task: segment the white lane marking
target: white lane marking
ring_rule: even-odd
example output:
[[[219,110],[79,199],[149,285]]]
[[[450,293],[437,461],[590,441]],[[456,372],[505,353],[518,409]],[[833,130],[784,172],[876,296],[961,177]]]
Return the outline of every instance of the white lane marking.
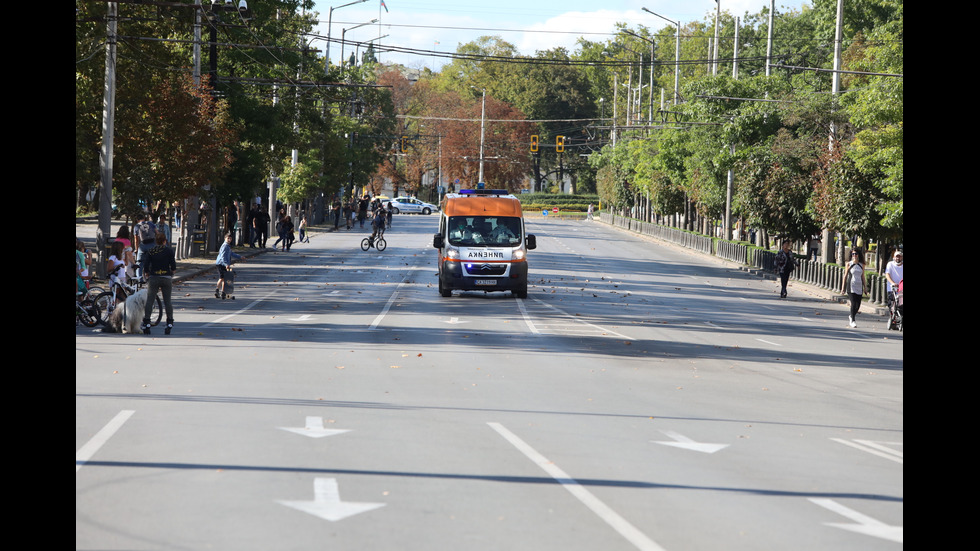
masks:
[[[571,319],[576,321],[578,323],[586,325],[604,334],[610,334],[630,341],[637,340],[630,337],[609,329],[601,327],[577,318],[561,309],[536,298],[534,300],[539,303],[558,312]]]
[[[274,294],[276,293],[273,291],[263,297],[256,300],[239,310],[233,313],[221,317],[215,320],[202,325],[202,328],[206,328],[216,324],[221,323],[254,307]]]
[[[780,344],[762,339],[757,338],[754,340],[756,340],[763,343],[775,346],[782,346]]]
[[[540,334],[538,330],[535,326],[530,317],[525,307],[523,299],[517,298],[517,302],[525,322],[530,330],[534,334]]]
[[[408,271],[402,281],[398,285],[387,302],[381,313],[377,316],[369,327],[372,330],[376,330],[388,312],[396,298],[399,290],[409,282],[413,272],[417,270],[425,257],[420,257]]]
[[[385,317],[396,298],[398,294],[397,288],[392,294],[379,315],[377,316],[369,327],[372,330],[377,329],[378,326]]]
[[[122,410],[91,439],[78,450],[76,452],[76,473],[121,427],[135,412],[132,410]]]
[[[648,537],[610,508],[558,467],[500,424],[488,421],[488,425],[560,484],[587,507],[640,550],[647,551],[663,551],[662,547]]]
[[[831,440],[860,450],[875,455],[885,458],[898,463],[904,463],[903,453],[889,448],[873,441],[861,440],[850,441],[838,438],[831,438]]]
[[[899,543],[903,543],[903,527],[889,525],[844,506],[830,499],[818,498],[808,498],[808,500],[818,505],[843,516],[858,524],[826,523],[827,525]]]

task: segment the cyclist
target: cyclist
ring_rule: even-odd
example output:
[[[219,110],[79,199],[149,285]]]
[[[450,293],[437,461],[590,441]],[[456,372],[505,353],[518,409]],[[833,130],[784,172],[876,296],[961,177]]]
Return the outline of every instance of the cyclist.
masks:
[[[370,243],[373,245],[377,236],[383,235],[386,222],[386,217],[384,209],[378,208],[374,212],[374,218],[372,222],[372,226],[373,230],[370,239]]]

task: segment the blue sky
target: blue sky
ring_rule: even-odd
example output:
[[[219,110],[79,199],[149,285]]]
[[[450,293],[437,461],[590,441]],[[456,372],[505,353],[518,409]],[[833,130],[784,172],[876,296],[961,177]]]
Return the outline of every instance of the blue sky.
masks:
[[[715,0],[485,0],[481,1],[415,0],[369,0],[345,6],[354,0],[315,0],[321,21],[320,34],[327,36],[327,22],[331,5],[333,9],[331,38],[358,41],[377,39],[375,43],[442,52],[454,52],[459,44],[469,42],[482,35],[496,35],[516,46],[521,54],[532,55],[537,51],[562,46],[573,52],[579,35],[594,41],[607,41],[618,22],[626,22],[633,26],[643,25],[654,30],[670,24],[644,11],[643,7],[670,19],[683,22],[703,19],[715,10]],[[438,70],[448,59],[432,55],[380,53],[380,61],[400,63],[412,68],[430,67]],[[721,9],[741,17],[745,12],[755,13],[769,5],[769,0],[721,0]],[[776,12],[798,9],[812,2],[803,0],[776,0]],[[340,43],[332,42],[330,56],[333,63],[339,63]],[[314,41],[314,47],[324,49],[324,42]],[[371,25],[357,26],[375,19],[379,20]],[[350,47],[345,46],[345,57],[350,55]]]

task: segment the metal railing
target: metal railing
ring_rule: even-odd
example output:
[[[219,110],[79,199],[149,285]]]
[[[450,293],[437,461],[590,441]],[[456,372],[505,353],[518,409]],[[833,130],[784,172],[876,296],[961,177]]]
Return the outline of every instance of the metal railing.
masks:
[[[599,215],[599,221],[624,229],[673,243],[699,252],[743,265],[770,274],[775,274],[775,262],[776,252],[761,249],[747,245],[743,242],[734,242],[707,236],[680,229],[642,221],[602,211]],[[845,267],[797,257],[797,266],[789,279],[837,293],[841,291],[845,274]],[[883,275],[869,271],[866,274],[869,289],[868,303],[879,306],[887,303],[887,281]]]

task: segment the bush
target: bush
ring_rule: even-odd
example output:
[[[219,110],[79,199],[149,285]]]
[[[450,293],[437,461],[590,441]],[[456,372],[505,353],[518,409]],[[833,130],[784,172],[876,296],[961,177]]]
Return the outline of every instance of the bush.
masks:
[[[523,210],[542,210],[546,209],[550,210],[556,207],[561,211],[579,211],[583,212],[587,211],[589,204],[593,204],[594,208],[598,209],[599,198],[597,194],[565,194],[534,193],[530,194],[521,194],[517,195],[521,203]]]

